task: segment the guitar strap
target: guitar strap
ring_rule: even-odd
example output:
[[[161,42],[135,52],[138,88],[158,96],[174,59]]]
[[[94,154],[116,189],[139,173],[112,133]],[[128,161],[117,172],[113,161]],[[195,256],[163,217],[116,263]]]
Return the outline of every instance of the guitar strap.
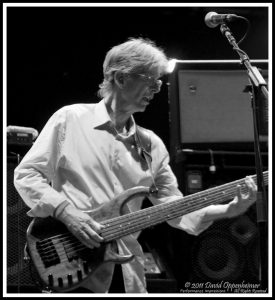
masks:
[[[140,149],[141,154],[142,158],[146,161],[152,180],[152,185],[150,189],[150,193],[155,194],[158,192],[158,189],[155,182],[152,170],[152,165],[151,146],[151,138],[149,132],[149,131],[144,128],[137,125],[136,126],[136,132],[134,137],[137,148]]]

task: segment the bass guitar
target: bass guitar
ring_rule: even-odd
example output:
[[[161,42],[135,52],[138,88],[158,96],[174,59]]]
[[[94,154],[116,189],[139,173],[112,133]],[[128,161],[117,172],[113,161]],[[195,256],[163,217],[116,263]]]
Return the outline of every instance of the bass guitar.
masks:
[[[101,264],[108,262],[120,263],[120,264],[128,262],[134,257],[133,255],[121,256],[116,251],[116,240],[125,236],[155,225],[192,212],[213,204],[217,204],[222,203],[235,197],[236,191],[236,186],[240,184],[242,193],[248,192],[245,183],[245,179],[240,179],[220,186],[211,188],[176,200],[153,206],[134,212],[123,214],[123,206],[129,201],[137,197],[144,196],[148,196],[150,192],[149,188],[141,186],[135,187],[127,190],[108,203],[88,212],[93,219],[105,226],[100,235],[105,239],[102,245],[98,248],[91,249],[83,245],[76,237],[71,234],[63,223],[51,217],[43,218],[34,218],[30,224],[27,231],[27,247],[31,262],[35,268],[44,286],[52,290],[59,292],[65,292],[76,288],[80,286],[90,277]],[[263,176],[265,185],[268,185],[268,171],[264,171]],[[256,174],[251,178],[256,181]]]

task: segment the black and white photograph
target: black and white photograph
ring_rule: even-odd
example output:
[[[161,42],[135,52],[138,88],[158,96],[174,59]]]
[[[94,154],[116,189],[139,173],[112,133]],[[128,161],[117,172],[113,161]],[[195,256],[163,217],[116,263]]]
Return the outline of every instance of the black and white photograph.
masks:
[[[271,225],[272,191],[269,176],[272,158],[272,113],[270,96],[272,71],[272,3],[3,3],[3,265],[3,297],[109,297],[138,296],[151,297],[209,297],[272,296],[272,229]]]

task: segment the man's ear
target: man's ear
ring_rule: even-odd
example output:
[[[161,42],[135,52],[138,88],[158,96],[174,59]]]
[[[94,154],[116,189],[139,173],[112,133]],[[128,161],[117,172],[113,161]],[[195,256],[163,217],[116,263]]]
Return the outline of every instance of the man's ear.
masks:
[[[124,73],[120,71],[116,71],[114,75],[114,80],[117,86],[121,88],[123,88],[125,83],[125,75]]]

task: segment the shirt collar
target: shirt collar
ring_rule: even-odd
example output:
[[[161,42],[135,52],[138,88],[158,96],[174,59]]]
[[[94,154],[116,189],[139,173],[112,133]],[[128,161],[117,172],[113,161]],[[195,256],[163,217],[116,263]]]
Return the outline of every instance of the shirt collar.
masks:
[[[108,114],[104,99],[101,100],[101,101],[96,104],[95,113],[94,117],[93,118],[93,127],[95,128],[112,121],[111,120],[109,114]]]
[[[105,124],[108,124],[112,126],[112,122],[107,110],[104,99],[101,100],[101,101],[97,103],[95,110],[95,114],[93,120],[93,127],[95,128]],[[129,122],[130,122],[129,127],[128,136],[135,134],[136,130],[136,124],[133,116],[131,116]]]

